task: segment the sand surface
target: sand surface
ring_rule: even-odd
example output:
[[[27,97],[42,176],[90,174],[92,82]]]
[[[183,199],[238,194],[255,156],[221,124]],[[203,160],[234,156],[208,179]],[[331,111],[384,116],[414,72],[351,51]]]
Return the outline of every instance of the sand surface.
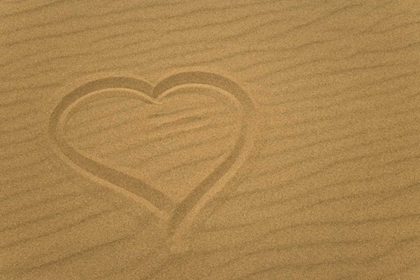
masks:
[[[204,1],[108,1],[11,0],[0,3],[0,280],[64,279],[154,280],[161,279],[303,279],[419,280],[420,274],[420,2],[407,0],[375,1],[308,1]]]

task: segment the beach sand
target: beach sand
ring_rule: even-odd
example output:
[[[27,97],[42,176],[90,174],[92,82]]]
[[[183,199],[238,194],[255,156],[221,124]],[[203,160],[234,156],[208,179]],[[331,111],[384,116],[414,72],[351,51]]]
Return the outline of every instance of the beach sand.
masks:
[[[392,1],[289,1],[151,1],[92,1],[21,0],[0,2],[0,242],[0,279],[85,279],[218,279],[343,279],[379,280],[384,279],[420,280],[420,2],[406,0]]]

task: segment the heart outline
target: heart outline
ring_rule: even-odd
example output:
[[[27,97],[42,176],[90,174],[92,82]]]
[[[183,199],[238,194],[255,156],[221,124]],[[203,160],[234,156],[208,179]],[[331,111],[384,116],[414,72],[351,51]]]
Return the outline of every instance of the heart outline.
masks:
[[[49,118],[48,132],[55,151],[59,153],[60,157],[70,165],[83,173],[92,175],[107,187],[145,206],[158,217],[168,223],[168,234],[171,238],[173,245],[179,244],[193,222],[195,217],[200,211],[234,176],[247,159],[253,147],[253,137],[256,128],[255,123],[256,116],[254,103],[250,96],[236,83],[230,79],[215,73],[199,71],[190,71],[173,74],[161,80],[154,86],[146,81],[138,78],[119,76],[102,78],[88,82],[72,90],[63,97],[55,107]],[[229,156],[220,164],[178,204],[173,201],[163,193],[155,189],[140,179],[123,172],[99,159],[75,149],[64,140],[62,126],[73,106],[88,96],[95,95],[101,90],[116,89],[131,90],[125,94],[130,97],[136,96],[146,103],[158,103],[159,99],[164,97],[170,90],[180,86],[188,86],[191,85],[201,85],[210,86],[223,91],[239,102],[242,112],[241,132]]]

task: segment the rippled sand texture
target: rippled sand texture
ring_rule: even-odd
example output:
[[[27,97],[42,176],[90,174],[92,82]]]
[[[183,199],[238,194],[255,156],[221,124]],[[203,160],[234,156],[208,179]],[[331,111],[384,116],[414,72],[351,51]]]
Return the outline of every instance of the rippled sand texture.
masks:
[[[116,279],[303,279],[418,280],[420,275],[420,2],[412,1],[203,1],[52,1],[18,0],[0,2],[0,233],[0,279]]]

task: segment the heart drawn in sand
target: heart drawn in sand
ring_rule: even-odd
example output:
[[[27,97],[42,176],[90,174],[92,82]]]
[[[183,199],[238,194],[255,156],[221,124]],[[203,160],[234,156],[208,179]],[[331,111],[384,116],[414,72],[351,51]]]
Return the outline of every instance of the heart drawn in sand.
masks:
[[[55,149],[68,164],[92,178],[99,180],[105,186],[146,207],[159,218],[167,222],[168,226],[168,234],[174,244],[179,243],[192,224],[196,216],[206,203],[216,196],[244,163],[251,151],[253,144],[253,135],[255,131],[255,109],[252,100],[240,86],[231,80],[221,75],[207,72],[194,71],[175,74],[163,79],[154,86],[138,78],[126,77],[111,77],[94,80],[76,88],[65,95],[58,103],[50,116],[48,131]],[[72,146],[64,137],[63,127],[71,114],[75,105],[92,96],[110,94],[109,90],[124,90],[124,95],[131,98],[137,98],[147,104],[155,104],[159,106],[161,100],[172,91],[182,87],[190,87],[196,85],[205,86],[213,88],[232,99],[239,105],[241,112],[241,123],[238,138],[230,152],[221,163],[211,170],[208,175],[179,202],[174,201],[165,191],[148,184],[145,180],[132,175],[119,168],[80,150]]]

